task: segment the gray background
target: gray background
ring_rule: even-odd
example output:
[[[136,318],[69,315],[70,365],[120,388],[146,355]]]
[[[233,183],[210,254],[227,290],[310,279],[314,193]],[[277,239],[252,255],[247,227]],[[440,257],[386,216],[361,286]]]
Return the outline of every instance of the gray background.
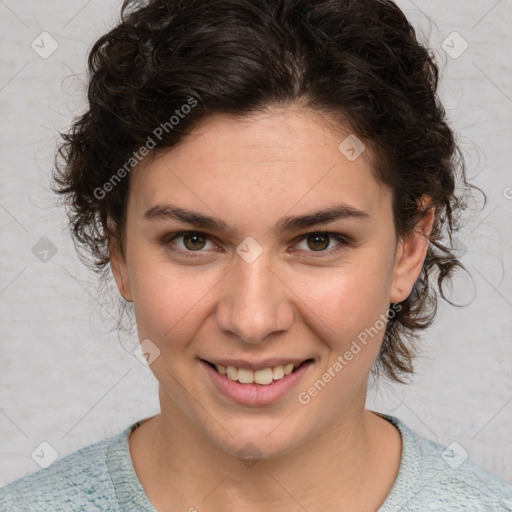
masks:
[[[98,297],[94,278],[78,259],[68,233],[63,208],[58,208],[48,185],[58,130],[65,130],[73,116],[83,111],[86,58],[90,45],[116,22],[121,0],[55,0],[51,2],[0,0],[1,53],[0,90],[1,171],[0,176],[0,321],[2,325],[0,375],[0,485],[40,468],[30,455],[43,440],[51,444],[60,457],[124,429],[130,423],[158,412],[157,384],[149,370],[130,353],[136,336],[122,343],[109,329],[115,324],[116,309],[105,307],[107,295]],[[413,384],[404,387],[382,383],[369,394],[368,408],[396,415],[417,432],[445,445],[455,442],[478,464],[512,483],[511,429],[512,421],[512,257],[512,174],[510,170],[512,133],[511,38],[512,0],[399,1],[411,21],[428,36],[442,66],[442,97],[467,159],[469,176],[486,191],[489,201],[483,212],[473,211],[463,232],[458,235],[459,254],[472,275],[472,280],[459,279],[453,297],[470,305],[457,309],[441,301],[437,323],[424,335]],[[453,55],[464,47],[452,32],[457,31],[470,46],[462,55],[449,56],[442,47],[445,39]],[[51,40],[40,33],[47,32],[58,42],[57,50],[45,59],[39,54],[51,50]]]

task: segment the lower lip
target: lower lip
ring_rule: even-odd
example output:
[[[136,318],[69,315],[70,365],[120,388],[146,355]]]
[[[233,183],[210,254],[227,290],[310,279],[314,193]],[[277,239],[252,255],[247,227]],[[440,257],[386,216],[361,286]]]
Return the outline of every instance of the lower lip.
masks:
[[[233,400],[244,405],[268,405],[276,402],[293,389],[298,383],[313,362],[309,361],[304,363],[293,372],[278,380],[273,381],[272,383],[267,385],[251,384],[244,384],[230,379],[225,375],[221,374],[212,367],[206,362],[201,360],[200,362],[217,388],[222,392]]]

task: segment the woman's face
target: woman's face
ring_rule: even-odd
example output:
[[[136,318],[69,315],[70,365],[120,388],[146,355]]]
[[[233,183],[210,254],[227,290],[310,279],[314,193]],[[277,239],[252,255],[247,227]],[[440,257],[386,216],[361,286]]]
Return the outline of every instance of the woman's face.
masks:
[[[355,160],[348,140],[340,147],[350,131],[333,131],[319,114],[289,109],[247,119],[214,114],[179,146],[132,172],[127,217],[126,260],[112,253],[112,267],[121,293],[134,304],[139,336],[151,358],[150,367],[160,384],[162,413],[181,417],[195,431],[229,454],[251,449],[263,457],[281,455],[310,441],[318,435],[357,422],[363,410],[368,376],[380,349],[389,304],[406,299],[421,269],[423,246],[396,244],[390,190],[376,181],[371,172],[368,148]],[[287,364],[296,365],[307,362],[281,379]],[[329,215],[313,216],[330,209],[338,213]],[[227,377],[222,366],[232,366]],[[255,377],[259,383],[248,384]]]

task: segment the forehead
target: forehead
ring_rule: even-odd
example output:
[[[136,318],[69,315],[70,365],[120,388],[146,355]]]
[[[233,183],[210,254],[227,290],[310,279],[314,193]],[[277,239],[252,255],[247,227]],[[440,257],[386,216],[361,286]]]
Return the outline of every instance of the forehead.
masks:
[[[389,201],[389,190],[375,179],[372,169],[373,154],[351,132],[349,128],[340,125],[338,129],[320,114],[302,109],[278,109],[274,111],[242,117],[216,113],[207,118],[186,138],[177,146],[165,152],[133,171],[130,187],[130,209],[140,213],[155,205],[170,202],[197,210],[223,212],[236,218],[238,211],[258,213],[259,217],[293,209],[305,211],[342,202],[370,213],[382,207],[382,201]],[[353,158],[354,152],[350,153],[351,145],[361,156]]]

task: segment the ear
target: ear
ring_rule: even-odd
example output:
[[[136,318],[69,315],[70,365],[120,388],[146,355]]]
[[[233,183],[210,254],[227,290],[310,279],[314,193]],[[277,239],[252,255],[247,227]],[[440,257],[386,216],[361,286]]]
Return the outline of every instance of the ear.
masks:
[[[410,294],[421,272],[429,245],[429,239],[433,226],[435,218],[435,212],[431,204],[430,198],[426,196],[422,196],[419,208],[426,213],[420,219],[413,230],[404,237],[399,243],[397,248],[393,279],[390,300],[391,303],[396,303],[404,301]]]
[[[120,293],[126,301],[131,302],[133,301],[129,279],[127,262],[117,242],[112,239],[109,243],[110,265]]]

